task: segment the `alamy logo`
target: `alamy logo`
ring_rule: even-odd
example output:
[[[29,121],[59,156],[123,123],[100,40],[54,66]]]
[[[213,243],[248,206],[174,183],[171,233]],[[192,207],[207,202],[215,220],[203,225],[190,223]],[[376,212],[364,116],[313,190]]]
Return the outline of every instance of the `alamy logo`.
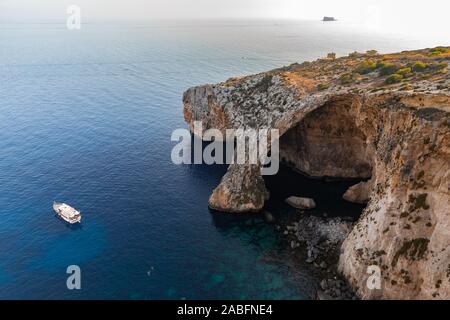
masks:
[[[225,138],[222,131],[217,129],[210,129],[203,131],[203,126],[201,121],[197,121],[193,123],[194,138],[194,145],[192,151],[192,145],[191,132],[186,129],[178,129],[172,132],[171,140],[179,142],[172,148],[171,158],[173,163],[178,165],[183,164],[246,164],[261,165],[261,175],[276,175],[279,169],[279,131],[276,129],[229,129],[225,130]],[[202,141],[208,141],[212,142],[203,149]]]
[[[372,265],[367,268],[367,274],[369,274],[366,285],[369,290],[380,290],[381,288],[381,268],[376,265]]]
[[[75,265],[71,265],[67,267],[66,273],[71,275],[67,278],[66,285],[69,290],[80,290],[81,288],[81,270],[79,266]]]
[[[66,11],[68,15],[69,15],[67,19],[66,24],[68,30],[77,30],[81,29],[81,9],[79,6],[75,5],[70,5],[67,9]]]

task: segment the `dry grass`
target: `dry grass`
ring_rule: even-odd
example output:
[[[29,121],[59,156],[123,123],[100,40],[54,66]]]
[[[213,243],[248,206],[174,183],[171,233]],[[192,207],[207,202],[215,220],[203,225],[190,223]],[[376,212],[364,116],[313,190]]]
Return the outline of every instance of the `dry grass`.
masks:
[[[287,84],[287,86],[293,87],[299,90],[303,93],[310,93],[316,91],[319,83],[316,80],[309,78],[303,76],[298,73],[294,72],[286,72],[282,74],[282,76],[283,81]]]

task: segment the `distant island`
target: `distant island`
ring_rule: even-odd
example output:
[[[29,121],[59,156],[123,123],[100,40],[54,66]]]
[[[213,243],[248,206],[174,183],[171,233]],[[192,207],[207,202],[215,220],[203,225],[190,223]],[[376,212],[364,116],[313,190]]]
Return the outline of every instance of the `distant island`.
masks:
[[[336,21],[338,20],[333,17],[331,17],[325,16],[322,21],[328,22],[332,21]]]

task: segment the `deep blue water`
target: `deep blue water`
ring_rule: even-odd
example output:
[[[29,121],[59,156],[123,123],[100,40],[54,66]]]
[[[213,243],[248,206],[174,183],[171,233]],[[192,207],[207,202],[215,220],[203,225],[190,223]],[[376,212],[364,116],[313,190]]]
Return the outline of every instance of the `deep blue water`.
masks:
[[[351,26],[306,22],[291,24],[264,22],[202,24],[85,24],[80,31],[68,31],[63,24],[0,24],[0,298],[75,299],[81,298],[130,299],[235,299],[258,298],[304,299],[310,296],[316,280],[307,269],[291,262],[282,237],[258,215],[238,217],[209,212],[206,201],[227,168],[215,166],[175,166],[170,159],[172,130],[186,127],[182,115],[181,97],[184,90],[193,85],[220,81],[232,76],[253,73],[288,64],[320,57],[331,51],[341,54],[375,48],[381,51],[394,51],[438,44],[400,37],[366,33]],[[51,207],[53,200],[68,202],[82,211],[83,221],[81,227],[69,227],[53,215]],[[80,265],[82,272],[82,291],[69,291],[66,287],[66,267],[73,264]]]

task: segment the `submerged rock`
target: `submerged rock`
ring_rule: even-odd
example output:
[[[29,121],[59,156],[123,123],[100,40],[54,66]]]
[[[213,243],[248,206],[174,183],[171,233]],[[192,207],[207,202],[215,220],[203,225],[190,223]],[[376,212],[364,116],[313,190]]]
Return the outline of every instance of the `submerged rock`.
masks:
[[[314,209],[316,206],[314,199],[309,198],[297,197],[294,196],[287,198],[285,201],[291,206],[297,209],[305,210],[308,209]]]
[[[273,223],[275,222],[275,218],[274,217],[270,212],[266,211],[264,213],[264,218],[267,223]]]

